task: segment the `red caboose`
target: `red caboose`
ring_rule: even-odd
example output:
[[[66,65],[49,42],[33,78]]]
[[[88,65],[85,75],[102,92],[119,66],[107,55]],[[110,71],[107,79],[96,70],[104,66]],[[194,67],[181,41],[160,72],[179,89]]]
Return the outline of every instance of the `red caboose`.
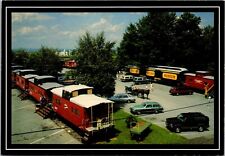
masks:
[[[75,60],[67,60],[66,62],[65,60],[64,67],[69,68],[73,68],[77,67],[77,62],[76,64]]]
[[[16,84],[19,88],[23,90],[28,89],[26,88],[25,87],[25,81],[26,81],[24,77],[23,76],[30,74],[31,74],[35,75],[36,71],[32,69],[22,69],[24,70],[19,70],[16,74]]]
[[[67,86],[59,88],[52,89],[51,91],[53,94],[52,102],[53,108],[54,111],[61,116],[72,123],[74,125],[84,131],[87,138],[93,135],[93,133],[109,128],[113,127],[113,102],[109,100],[102,98],[92,94],[92,87],[90,87],[83,85],[69,85],[71,86]]]
[[[31,79],[29,79],[29,95],[31,95],[36,101],[40,102],[41,98],[44,97],[48,100],[46,101],[50,101],[52,96],[50,95],[52,95],[50,91],[51,89],[59,87],[60,87],[64,86],[58,83],[57,84],[55,77],[51,76],[38,76]]]
[[[187,73],[183,74],[185,75],[185,80],[184,85],[188,87],[196,89],[200,91],[204,91],[206,96],[210,91],[213,91],[214,87],[214,76],[210,76],[208,72],[206,71],[198,71],[195,73]]]

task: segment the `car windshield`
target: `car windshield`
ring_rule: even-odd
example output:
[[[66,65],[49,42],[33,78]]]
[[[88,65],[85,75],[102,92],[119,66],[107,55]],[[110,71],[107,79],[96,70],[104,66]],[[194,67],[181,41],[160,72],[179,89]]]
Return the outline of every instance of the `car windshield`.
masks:
[[[183,121],[184,121],[184,116],[181,114],[176,117],[180,120]]]

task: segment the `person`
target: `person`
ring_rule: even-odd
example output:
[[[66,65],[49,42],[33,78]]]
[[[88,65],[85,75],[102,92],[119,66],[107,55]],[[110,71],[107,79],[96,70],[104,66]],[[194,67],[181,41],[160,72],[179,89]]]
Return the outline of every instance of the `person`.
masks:
[[[153,90],[153,83],[150,83],[150,92],[154,91]]]

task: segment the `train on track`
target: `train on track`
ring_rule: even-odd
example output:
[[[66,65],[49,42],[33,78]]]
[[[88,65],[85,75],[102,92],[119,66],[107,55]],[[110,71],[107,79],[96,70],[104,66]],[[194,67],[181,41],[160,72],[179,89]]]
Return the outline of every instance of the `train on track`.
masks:
[[[97,135],[105,133],[114,127],[113,116],[113,102],[104,98],[97,96],[92,93],[93,88],[85,85],[68,85],[66,86],[58,83],[56,78],[52,76],[48,75],[37,75],[35,70],[31,69],[21,69],[21,66],[12,66],[11,69],[12,69],[11,78],[13,86],[19,88],[22,92],[19,96],[21,100],[31,96],[34,100],[38,102],[36,105],[36,112],[44,118],[50,117],[54,115],[58,115],[68,121],[74,126],[78,128],[81,132],[83,142],[84,141],[89,141]]]

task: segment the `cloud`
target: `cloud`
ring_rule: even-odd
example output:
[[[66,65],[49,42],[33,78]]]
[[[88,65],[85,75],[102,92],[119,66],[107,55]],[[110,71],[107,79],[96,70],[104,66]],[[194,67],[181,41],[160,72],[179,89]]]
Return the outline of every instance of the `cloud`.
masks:
[[[93,30],[103,30],[107,32],[116,32],[122,29],[123,28],[123,24],[114,24],[114,25],[108,21],[104,18],[102,18],[97,22],[92,24],[92,26],[91,24],[89,28]]]
[[[25,20],[48,20],[53,18],[53,17],[37,13],[12,13],[12,23],[17,22],[21,22]]]
[[[63,15],[68,16],[85,16],[91,14],[86,12],[81,13],[77,13],[73,12],[75,13],[62,13]]]
[[[36,32],[42,32],[46,30],[46,27],[41,25],[39,25],[35,27],[23,27],[18,30],[18,33],[22,34],[23,35],[24,35]]]

